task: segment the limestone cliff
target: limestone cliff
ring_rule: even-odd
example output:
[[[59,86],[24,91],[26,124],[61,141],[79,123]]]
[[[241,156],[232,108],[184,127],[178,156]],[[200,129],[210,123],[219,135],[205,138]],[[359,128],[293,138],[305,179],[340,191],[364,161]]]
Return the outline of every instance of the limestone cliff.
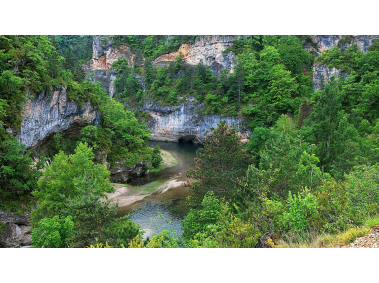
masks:
[[[86,64],[82,65],[83,69],[88,71],[99,70],[103,70],[110,69],[112,63],[116,61],[120,58],[126,58],[130,66],[134,66],[134,59],[135,55],[131,53],[129,47],[124,45],[120,45],[116,48],[112,47],[115,42],[108,37],[110,36],[97,35],[99,36],[93,36],[93,54],[92,59],[87,62]],[[101,41],[102,38],[106,38],[106,41]]]
[[[375,39],[379,38],[379,36],[375,35],[312,35],[312,40],[316,47],[317,48],[311,47],[310,49],[315,51],[319,54],[333,47],[333,46],[337,46],[342,49],[347,49],[350,45],[355,44],[357,45],[358,49],[366,53],[371,45],[374,44]]]
[[[198,113],[204,106],[203,104],[199,104],[194,98],[190,98],[187,102],[177,106],[159,106],[155,101],[151,101],[143,106],[140,110],[149,112],[152,118],[149,127],[151,131],[150,135],[152,140],[178,142],[182,140],[185,141],[192,141],[196,143],[204,143],[204,138],[212,133],[212,127],[217,129],[217,124],[224,119],[229,125],[234,125],[240,134],[242,139],[248,139],[250,132],[245,127],[245,123],[241,117],[221,117],[218,115],[206,115],[202,116]]]
[[[113,82],[116,78],[116,70],[111,70],[103,69],[105,70],[98,69],[97,70],[93,70],[89,72],[87,72],[86,77],[86,79],[90,81],[95,83],[97,82],[101,82],[100,86],[104,89],[105,89],[109,96],[113,97],[115,93],[115,87],[113,83]]]
[[[26,149],[34,147],[40,144],[46,139],[52,136],[53,134],[67,130],[74,131],[90,124],[96,124],[100,123],[100,113],[93,108],[89,103],[81,107],[76,103],[67,98],[66,88],[63,87],[58,90],[51,93],[44,92],[40,95],[36,95],[33,99],[27,99],[25,108],[22,114],[23,119],[21,128],[16,137],[21,143],[25,144]]]
[[[347,49],[351,44],[356,44],[359,50],[365,53],[369,50],[369,48],[379,36],[375,35],[314,35],[310,37],[312,37],[313,45],[308,47],[308,51],[315,51],[317,55],[335,46],[337,46],[343,50]],[[339,70],[335,68],[330,69],[327,65],[323,65],[315,64],[313,67],[313,87],[315,91],[321,89],[322,83],[328,81],[332,75],[336,77],[342,75],[345,79],[347,76],[347,74],[343,73]]]
[[[228,47],[234,42],[234,37],[230,36],[200,36],[196,38],[194,45],[184,44],[180,47],[178,51],[167,54],[162,55],[155,59],[152,63],[157,64],[166,62],[175,61],[176,57],[180,54],[182,54],[186,63],[192,65],[196,65],[202,61],[204,65],[211,67],[212,71],[216,74],[220,74],[221,70],[226,69],[232,70],[235,64],[233,60],[237,57],[233,53],[223,54],[223,51]]]
[[[338,69],[334,67],[330,68],[326,65],[314,64],[313,67],[313,87],[314,91],[322,89],[322,84],[328,81],[329,81],[332,76],[337,77],[341,76],[345,78],[349,75],[347,74],[342,72]]]

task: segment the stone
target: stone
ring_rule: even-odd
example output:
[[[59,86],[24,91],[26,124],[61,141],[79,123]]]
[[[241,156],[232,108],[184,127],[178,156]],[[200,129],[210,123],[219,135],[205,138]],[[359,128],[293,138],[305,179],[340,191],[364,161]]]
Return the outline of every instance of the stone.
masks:
[[[116,166],[116,169],[110,169],[111,175],[110,180],[113,182],[123,182],[123,183],[127,182],[130,177],[135,176],[139,176],[143,174],[143,164],[141,161],[140,163],[132,167],[125,167],[121,165]],[[123,163],[119,162],[119,164]]]
[[[100,113],[88,103],[80,107],[75,102],[70,100],[67,98],[66,87],[62,87],[57,90],[50,93],[45,92],[35,95],[33,99],[27,99],[25,108],[22,113],[22,125],[16,136],[19,142],[25,144],[25,149],[33,148],[41,144],[46,139],[51,137],[56,133],[64,131],[68,129],[72,131],[78,130],[90,124],[95,125],[100,124]]]
[[[29,212],[19,215],[5,211],[0,211],[0,221],[7,226],[1,229],[0,234],[0,248],[16,248],[26,246],[31,246],[31,231],[29,222],[31,219]]]
[[[322,89],[322,85],[328,81],[329,81],[332,76],[336,77],[337,78],[341,75],[345,80],[348,76],[348,74],[342,72],[338,69],[334,67],[330,68],[326,65],[314,64],[313,69],[313,85],[314,91]]]
[[[337,46],[343,50],[346,50],[349,46],[353,44],[357,44],[357,49],[365,53],[368,52],[369,48],[379,36],[375,35],[353,35],[349,36],[337,35],[323,35],[315,36],[315,35],[311,37],[313,42],[317,48],[309,46],[306,48],[310,51],[315,51],[317,56],[323,52],[335,46]],[[338,69],[334,67],[331,70],[327,65],[314,64],[313,69],[313,85],[314,91],[320,90],[322,85],[322,81],[325,82],[329,81],[331,76],[337,77],[341,75],[345,78],[349,75],[342,72]]]
[[[176,142],[183,141],[203,144],[206,136],[212,134],[212,128],[216,129],[219,122],[225,120],[227,124],[232,125],[235,127],[241,136],[241,139],[246,140],[252,134],[245,126],[245,121],[240,117],[221,117],[218,115],[200,115],[199,112],[204,106],[204,104],[199,104],[195,98],[191,97],[185,102],[178,106],[160,106],[153,100],[145,104],[139,111],[146,111],[151,115],[151,120],[148,125],[151,131],[150,134],[151,140]]]

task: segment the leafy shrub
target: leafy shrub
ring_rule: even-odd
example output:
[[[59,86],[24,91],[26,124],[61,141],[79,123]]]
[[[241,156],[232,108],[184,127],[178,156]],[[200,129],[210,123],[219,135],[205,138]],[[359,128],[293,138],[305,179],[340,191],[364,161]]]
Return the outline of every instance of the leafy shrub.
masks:
[[[317,200],[313,194],[307,189],[304,189],[304,191],[297,194],[299,195],[292,195],[290,191],[286,203],[286,210],[283,214],[284,227],[288,230],[292,229],[291,230],[300,232],[305,230],[311,228],[312,224],[312,219],[318,215],[318,205]]]
[[[70,244],[69,243],[71,237],[73,225],[72,216],[68,216],[64,218],[61,218],[57,215],[52,218],[43,218],[38,224],[38,228],[32,230],[32,243],[33,247],[38,248],[44,247],[47,248],[68,248]]]
[[[214,195],[213,191],[211,191],[206,193],[201,204],[202,208],[200,209],[192,209],[188,214],[182,224],[183,228],[183,235],[185,239],[189,239],[194,237],[198,232],[203,233],[206,228],[209,224],[214,224],[218,220],[219,214],[221,211],[221,206],[219,201]]]

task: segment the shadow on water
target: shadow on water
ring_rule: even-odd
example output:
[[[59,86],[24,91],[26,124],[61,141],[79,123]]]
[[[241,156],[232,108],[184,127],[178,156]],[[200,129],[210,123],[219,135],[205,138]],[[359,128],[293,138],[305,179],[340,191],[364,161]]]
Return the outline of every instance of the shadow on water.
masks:
[[[119,208],[118,211],[118,216],[129,214],[130,219],[138,223],[145,232],[144,238],[153,236],[163,230],[173,230],[178,235],[182,234],[181,225],[182,222],[189,211],[185,204],[185,199],[189,191],[188,187],[180,186],[161,194],[151,195],[138,202],[128,206]],[[178,161],[178,166],[167,168],[157,173],[150,173],[143,177],[133,179],[129,184],[133,186],[140,186],[153,181],[159,181],[163,182],[174,177],[181,182],[187,180],[185,175],[187,170],[195,167],[196,163],[195,159],[197,150],[201,147],[192,143],[184,142],[175,143],[169,142],[149,141],[147,146],[154,147],[157,145],[162,149],[171,153]]]

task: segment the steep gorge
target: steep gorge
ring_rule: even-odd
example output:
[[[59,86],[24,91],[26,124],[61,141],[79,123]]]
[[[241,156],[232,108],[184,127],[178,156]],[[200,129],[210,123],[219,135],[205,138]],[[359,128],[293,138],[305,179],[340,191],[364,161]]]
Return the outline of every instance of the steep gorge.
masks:
[[[80,108],[75,102],[67,99],[66,89],[62,88],[51,93],[43,93],[27,101],[23,116],[22,126],[17,135],[17,139],[26,145],[26,149],[40,145],[47,138],[58,132],[82,127],[90,124],[97,125],[100,121],[100,114],[88,103]],[[190,99],[180,105],[176,106],[160,106],[154,101],[147,102],[139,109],[149,113],[151,117],[149,125],[152,140],[166,140],[170,141],[189,140],[200,143],[204,142],[204,137],[210,134],[210,127],[217,127],[217,123],[222,120],[226,120],[230,124],[234,124],[244,138],[248,138],[250,132],[245,127],[245,123],[241,117],[221,117],[217,115],[207,115],[201,116],[198,112],[204,105],[198,103],[197,99]],[[206,66],[210,66],[213,72],[217,74],[223,69],[233,69],[235,56],[231,53],[223,54],[224,50],[234,42],[234,36],[198,36],[194,44],[183,44],[178,51],[160,56],[152,62],[156,65],[163,64],[175,60],[178,54],[183,54],[186,64],[195,65],[202,61]],[[82,67],[87,71],[87,78],[94,82],[101,82],[101,87],[105,89],[112,98],[116,92],[113,82],[116,77],[116,71],[110,68],[113,62],[122,57],[126,58],[130,66],[134,65],[134,55],[127,46],[123,45],[113,47],[114,43],[109,36],[93,36],[93,58]],[[345,36],[339,35],[333,36],[323,35],[321,36],[311,36],[313,43],[306,48],[319,54],[337,45],[345,49],[353,43],[357,44],[359,50],[366,52],[378,36],[363,35],[355,36]],[[330,68],[325,65],[315,64],[313,68],[313,84],[314,90],[320,89],[323,80],[327,81],[332,76],[348,76],[336,68]],[[143,77],[136,74],[142,88],[145,89]],[[106,43],[100,41],[106,37]]]
[[[151,119],[149,123],[151,140],[176,142],[185,140],[197,143],[203,143],[205,137],[211,133],[210,127],[217,128],[218,123],[222,120],[226,120],[228,124],[235,126],[243,139],[247,139],[251,132],[245,128],[245,121],[240,117],[221,117],[218,115],[206,115],[202,116],[198,113],[205,105],[199,104],[197,100],[190,97],[187,101],[177,106],[161,106],[154,101],[148,101],[139,110],[149,112]],[[225,54],[222,52],[234,42],[234,36],[201,36],[196,39],[194,44],[183,44],[178,51],[162,55],[155,59],[152,64],[156,66],[161,66],[176,60],[177,56],[182,54],[186,63],[190,65],[195,65],[201,62],[206,66],[210,66],[213,73],[220,74],[221,70],[226,69],[232,70],[234,66],[235,55],[231,53]],[[130,66],[134,65],[134,54],[120,52],[119,49],[131,51],[122,45],[117,48],[112,47],[114,42],[108,39],[105,45],[100,43],[100,37],[104,37],[109,38],[106,36],[94,36],[93,43],[93,57],[84,67],[90,80],[94,82],[100,81],[102,86],[112,98],[115,90],[113,83],[115,76],[114,70],[109,70],[110,64],[123,56],[127,59]],[[143,82],[144,78],[134,73],[139,81],[142,88],[145,89]],[[99,54],[105,54],[99,58]]]

